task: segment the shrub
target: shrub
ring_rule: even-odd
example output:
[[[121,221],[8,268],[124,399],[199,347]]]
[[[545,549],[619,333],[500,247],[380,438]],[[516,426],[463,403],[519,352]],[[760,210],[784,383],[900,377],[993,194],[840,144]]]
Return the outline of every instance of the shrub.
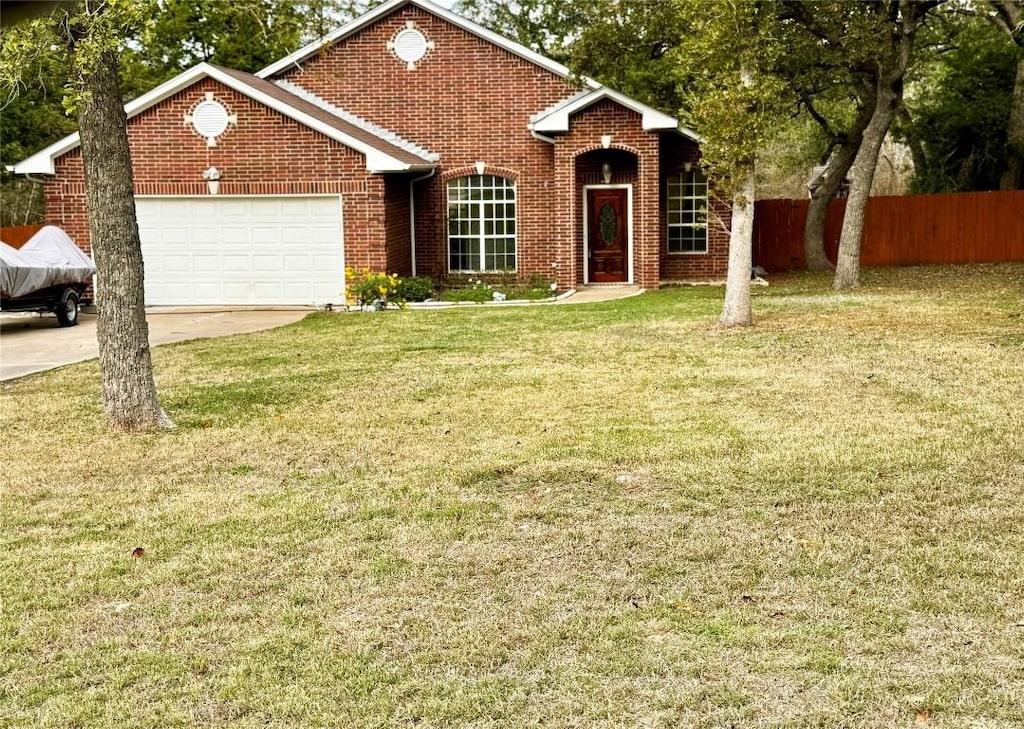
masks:
[[[422,276],[411,276],[400,279],[397,290],[397,295],[406,301],[420,302],[432,297],[436,290],[435,282],[430,277]]]
[[[479,279],[471,287],[453,288],[445,289],[441,294],[441,299],[445,301],[466,302],[484,302],[493,300],[493,287]]]
[[[352,268],[346,268],[346,297],[350,303],[363,307],[370,306],[379,310],[387,308],[388,304],[395,304],[400,308],[404,308],[405,300],[398,291],[402,280],[395,274],[375,273],[368,268],[359,270]]]

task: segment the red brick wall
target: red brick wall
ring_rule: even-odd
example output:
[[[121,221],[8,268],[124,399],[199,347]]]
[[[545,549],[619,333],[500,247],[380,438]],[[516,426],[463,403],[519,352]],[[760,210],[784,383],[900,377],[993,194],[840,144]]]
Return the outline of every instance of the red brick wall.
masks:
[[[475,175],[474,163],[486,162],[490,175],[500,166],[517,184],[517,267],[520,274],[539,273],[552,276],[553,152],[550,144],[533,138],[526,127],[530,117],[576,91],[564,79],[493,45],[418,8],[407,6],[380,20],[307,61],[301,70],[292,68],[280,75],[332,102],[442,156],[436,177],[416,185],[416,240],[418,273],[439,276],[447,269],[446,183],[456,172]],[[411,20],[436,46],[411,72],[387,50],[386,43]]]
[[[207,183],[202,179],[202,172],[213,165],[222,173],[219,194],[342,194],[344,233],[347,264],[383,269],[387,262],[380,242],[384,240],[383,179],[366,173],[364,156],[210,79],[204,79],[130,120],[128,127],[134,167],[136,194],[208,195]],[[45,187],[47,220],[64,228],[75,241],[88,252],[91,248],[86,210],[81,153],[78,148],[56,160],[56,175],[48,179]],[[209,90],[237,116],[239,121],[220,137],[216,147],[210,148],[182,119]]]
[[[411,236],[409,194],[409,176],[401,175],[390,175],[385,178],[385,192],[384,203],[386,238],[387,272],[406,276],[412,274],[411,257]]]
[[[725,279],[728,263],[729,228],[731,221],[731,208],[728,202],[713,194],[709,195],[708,253],[704,254],[681,254],[668,252],[667,207],[667,190],[663,181],[660,191],[660,216],[659,225],[661,277],[662,281],[681,280],[705,281]],[[661,179],[665,180],[669,176],[683,171],[686,161],[695,166],[700,162],[700,153],[696,144],[674,133],[667,133],[663,136],[661,160]]]

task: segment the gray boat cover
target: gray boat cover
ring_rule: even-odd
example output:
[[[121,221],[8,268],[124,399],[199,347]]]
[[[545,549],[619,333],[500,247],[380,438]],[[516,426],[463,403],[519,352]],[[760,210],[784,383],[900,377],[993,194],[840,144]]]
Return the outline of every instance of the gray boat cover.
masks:
[[[20,297],[51,286],[75,283],[87,283],[96,271],[94,263],[70,238],[63,230],[55,226],[45,226],[18,250],[0,241],[0,295],[12,298]]]

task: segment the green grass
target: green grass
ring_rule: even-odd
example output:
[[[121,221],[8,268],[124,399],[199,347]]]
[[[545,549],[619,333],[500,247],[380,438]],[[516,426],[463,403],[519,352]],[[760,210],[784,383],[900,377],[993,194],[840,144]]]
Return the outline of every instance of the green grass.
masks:
[[[668,289],[608,304],[321,315],[273,332],[159,347],[154,354],[159,391],[177,431],[146,435],[118,434],[102,428],[97,365],[85,363],[3,385],[0,404],[3,530],[0,534],[0,725],[16,727],[319,726],[522,727],[1020,727],[1024,721],[1024,265],[868,270],[857,292],[835,294],[824,276],[794,274],[755,292],[756,327],[741,332],[716,328],[721,288]]]

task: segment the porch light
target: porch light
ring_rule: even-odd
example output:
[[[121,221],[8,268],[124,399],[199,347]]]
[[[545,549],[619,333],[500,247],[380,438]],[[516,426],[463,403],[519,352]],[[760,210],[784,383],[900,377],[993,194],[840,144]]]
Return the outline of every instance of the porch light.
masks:
[[[610,184],[612,176],[612,170],[610,162],[606,161],[602,165],[602,176],[605,184]]]
[[[202,178],[207,181],[209,192],[212,196],[218,194],[219,188],[219,182],[222,176],[219,170],[215,167],[210,167],[202,173]]]

